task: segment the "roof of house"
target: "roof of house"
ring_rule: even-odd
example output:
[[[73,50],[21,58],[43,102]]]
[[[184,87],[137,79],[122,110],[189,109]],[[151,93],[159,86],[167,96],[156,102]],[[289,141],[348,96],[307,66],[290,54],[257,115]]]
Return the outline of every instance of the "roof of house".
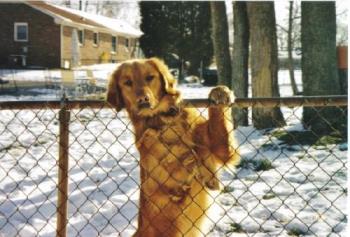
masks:
[[[133,27],[126,22],[122,20],[115,19],[103,16],[85,12],[78,10],[68,8],[47,3],[43,1],[21,1],[26,4],[54,18],[55,22],[58,24],[67,25],[80,28],[84,28],[107,33],[121,35],[129,37],[140,37],[143,33],[139,30]]]

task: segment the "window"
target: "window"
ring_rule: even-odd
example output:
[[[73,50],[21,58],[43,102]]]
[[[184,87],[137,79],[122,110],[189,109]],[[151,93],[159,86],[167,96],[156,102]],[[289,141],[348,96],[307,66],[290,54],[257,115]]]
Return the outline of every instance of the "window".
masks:
[[[129,47],[129,39],[125,39],[125,46],[128,47]]]
[[[111,42],[112,48],[112,52],[116,52],[117,50],[117,38],[114,36],[112,36]]]
[[[96,32],[94,32],[93,35],[93,42],[94,46],[98,46],[99,42],[99,34]]]
[[[15,41],[26,42],[28,41],[28,24],[26,23],[20,23],[16,22],[14,25],[14,39]]]
[[[79,44],[82,45],[84,44],[84,39],[85,41],[84,36],[84,30],[78,30],[78,36]]]

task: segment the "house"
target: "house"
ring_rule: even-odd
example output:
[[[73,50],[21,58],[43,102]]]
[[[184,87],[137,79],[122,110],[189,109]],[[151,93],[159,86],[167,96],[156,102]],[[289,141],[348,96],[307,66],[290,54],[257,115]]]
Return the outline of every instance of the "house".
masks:
[[[123,21],[50,4],[42,1],[9,1],[0,3],[0,67],[19,66],[32,67],[37,66],[51,68],[68,68],[78,65],[84,65],[108,62],[117,62],[129,59],[138,56],[138,40],[142,33],[141,31],[132,27]]]

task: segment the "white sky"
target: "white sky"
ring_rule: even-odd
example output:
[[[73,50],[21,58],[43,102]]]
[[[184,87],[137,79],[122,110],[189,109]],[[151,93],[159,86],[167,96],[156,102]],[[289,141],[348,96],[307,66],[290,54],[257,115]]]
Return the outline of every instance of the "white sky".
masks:
[[[279,21],[282,19],[286,18],[288,16],[288,12],[287,8],[288,4],[289,1],[283,0],[276,0],[275,3],[275,8],[276,20]],[[346,8],[348,11],[348,0],[336,0],[336,8],[337,14],[344,11]],[[347,17],[344,16],[339,19],[340,20],[345,23],[346,21],[347,23]],[[300,0],[296,2],[301,2]]]
[[[288,0],[275,0],[275,9],[276,19],[277,21],[281,21],[282,20],[288,16]],[[349,0],[336,0],[337,14],[340,12],[341,12],[346,9],[348,10],[349,8]],[[224,0],[226,1],[227,11],[228,13],[232,13],[232,6],[231,4],[232,0]],[[341,21],[347,22],[347,17],[342,17]],[[302,2],[299,0],[295,1],[298,2]]]

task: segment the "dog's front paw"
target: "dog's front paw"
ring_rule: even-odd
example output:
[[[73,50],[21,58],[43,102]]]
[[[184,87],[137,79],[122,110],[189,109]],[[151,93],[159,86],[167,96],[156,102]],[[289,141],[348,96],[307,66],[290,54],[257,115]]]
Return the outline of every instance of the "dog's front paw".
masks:
[[[169,190],[170,199],[174,202],[175,202],[179,203],[184,201],[189,192],[191,187],[189,185],[185,185],[181,187],[176,187]]]
[[[209,94],[209,101],[215,105],[229,105],[234,102],[234,97],[232,92],[228,87],[224,86],[218,86],[214,88],[213,88]]]
[[[207,173],[208,174],[203,174],[203,170],[200,171],[200,172],[196,177],[198,181],[202,183],[203,186],[211,190],[221,190],[222,188],[222,186],[220,180],[214,175]]]
[[[218,179],[214,178],[205,182],[205,187],[206,187],[211,190],[222,190],[222,186],[220,181]]]
[[[205,163],[207,164],[202,164],[202,165],[198,167],[197,172],[195,178],[196,176],[197,181],[198,181],[205,187],[211,190],[221,190],[222,188],[222,186],[220,180],[217,176],[219,175],[216,171],[212,169],[208,169],[209,165],[210,167],[209,163]]]

